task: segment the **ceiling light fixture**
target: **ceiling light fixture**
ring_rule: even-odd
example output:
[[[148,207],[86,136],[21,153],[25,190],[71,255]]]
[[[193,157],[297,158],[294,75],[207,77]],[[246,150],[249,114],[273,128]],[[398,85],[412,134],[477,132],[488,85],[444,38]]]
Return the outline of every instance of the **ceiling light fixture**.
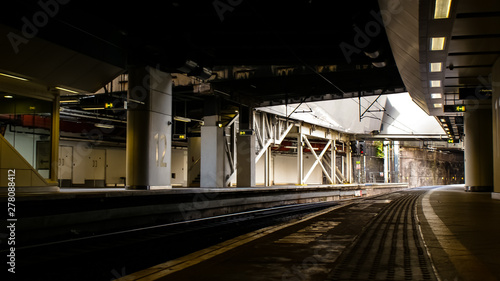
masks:
[[[193,121],[189,118],[177,116],[175,116],[174,119],[175,121],[186,122],[190,122]]]
[[[442,97],[441,93],[432,93],[431,96],[432,99],[438,99],[442,98]]]
[[[11,95],[5,95],[4,98],[11,99],[14,97]]]
[[[442,70],[442,64],[441,62],[438,62],[434,63],[430,63],[430,71],[433,72],[441,72]]]
[[[445,37],[433,37],[431,38],[430,49],[433,51],[439,51],[444,49],[445,41]]]
[[[453,0],[436,0],[435,4],[435,8],[434,19],[445,19],[449,18],[449,16],[451,5],[451,1]]]
[[[434,108],[442,108],[442,103],[434,103],[433,106],[434,104]]]
[[[430,87],[434,88],[437,87],[441,87],[441,81],[439,80],[430,80]]]
[[[60,87],[56,87],[54,88],[60,90],[65,91],[71,93],[78,94],[78,92],[73,90],[68,89]]]
[[[441,122],[445,122],[447,121],[443,118],[441,118],[440,120]]]
[[[73,99],[69,100],[60,100],[60,103],[77,103],[80,101],[77,99]]]
[[[6,77],[15,79],[23,81],[28,81],[30,80],[20,77],[16,76],[3,73],[0,73],[1,76],[5,76]]]
[[[83,110],[101,110],[106,109],[102,106],[100,107],[82,107]]]
[[[111,124],[95,123],[95,125],[94,123],[95,127],[107,129],[114,129],[115,127],[115,126]]]

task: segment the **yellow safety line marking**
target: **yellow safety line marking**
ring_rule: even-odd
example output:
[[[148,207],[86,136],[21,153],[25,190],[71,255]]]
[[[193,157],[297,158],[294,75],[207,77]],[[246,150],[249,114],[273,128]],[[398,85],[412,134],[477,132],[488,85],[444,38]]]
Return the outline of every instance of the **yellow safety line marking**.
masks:
[[[218,244],[196,252],[187,255],[183,257],[160,264],[117,279],[119,281],[130,281],[141,280],[139,281],[155,280],[173,273],[187,268],[200,263],[204,261],[248,243],[265,236],[280,230],[303,222],[325,214],[339,208],[353,204],[353,202],[332,207],[320,212],[309,215],[300,220],[275,226],[268,227],[249,233],[237,237]]]
[[[454,265],[460,276],[465,280],[478,280],[479,277],[482,280],[498,280],[482,262],[467,249],[456,237],[435,213],[429,199],[431,195],[437,189],[433,189],[426,193],[423,198],[422,201],[423,212],[433,232],[441,246],[448,255],[451,261]]]

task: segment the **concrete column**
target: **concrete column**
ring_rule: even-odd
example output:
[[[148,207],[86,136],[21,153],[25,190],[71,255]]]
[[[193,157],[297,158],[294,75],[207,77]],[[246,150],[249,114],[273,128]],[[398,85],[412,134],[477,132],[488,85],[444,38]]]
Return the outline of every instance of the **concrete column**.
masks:
[[[127,107],[127,130],[126,153],[126,183],[127,189],[158,189],[171,187],[171,132],[172,110],[172,80],[170,74],[161,71],[150,67],[138,66],[130,66],[129,71],[129,87]]]
[[[255,147],[255,134],[241,134],[241,130],[249,130],[253,129],[253,109],[243,106],[239,109],[239,121],[240,133],[237,137],[237,187],[250,187],[255,186]]]
[[[465,187],[466,191],[493,191],[493,168],[492,145],[492,118],[491,109],[473,109],[464,113],[465,149]]]
[[[493,93],[492,98],[492,122],[493,160],[493,171],[494,180],[493,178],[494,191],[492,194],[492,198],[496,199],[500,199],[500,59],[497,60],[493,67],[492,78],[492,89]]]
[[[204,116],[204,126],[201,127],[201,165],[200,170],[201,176],[200,187],[208,188],[223,187],[224,185],[224,159],[225,153],[224,149],[223,128],[218,126],[218,115]]]

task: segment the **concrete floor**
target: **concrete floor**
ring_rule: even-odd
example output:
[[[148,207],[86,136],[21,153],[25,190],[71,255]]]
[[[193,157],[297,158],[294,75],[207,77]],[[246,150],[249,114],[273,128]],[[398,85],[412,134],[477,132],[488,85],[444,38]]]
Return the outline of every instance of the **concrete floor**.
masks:
[[[500,280],[500,243],[499,239],[500,231],[500,201],[491,199],[491,193],[465,193],[463,185],[441,187],[430,191],[422,198],[422,207],[419,211],[420,215],[424,237],[435,265],[442,280]]]
[[[233,239],[173,261],[168,261],[152,268],[129,275],[120,280],[336,280],[331,273],[337,264],[352,247],[370,223],[383,213],[386,204],[397,199],[403,192],[398,192],[382,200],[363,201],[333,210],[326,211],[312,218],[269,228]],[[500,235],[500,201],[492,200],[490,193],[465,193],[462,185],[441,187],[418,188],[419,195],[416,205],[416,220],[420,226],[426,252],[432,259],[431,280],[435,278],[434,272],[438,273],[438,280],[445,281],[474,280],[500,280],[500,242],[497,236]],[[396,261],[396,271],[402,272],[402,258]],[[387,246],[381,259],[386,259],[389,247]],[[394,280],[401,280],[404,276],[395,274]],[[380,245],[389,245],[392,238],[388,238],[386,243]],[[418,271],[418,266],[413,268],[413,272]],[[394,225],[394,221],[384,223]],[[358,280],[370,280],[365,277]],[[396,251],[403,251],[401,246]]]

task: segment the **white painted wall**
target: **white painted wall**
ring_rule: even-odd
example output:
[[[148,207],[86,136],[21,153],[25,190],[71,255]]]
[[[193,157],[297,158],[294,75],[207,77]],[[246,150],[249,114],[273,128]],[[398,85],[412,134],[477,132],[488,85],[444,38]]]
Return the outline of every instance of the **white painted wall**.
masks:
[[[68,167],[72,167],[71,174],[72,184],[84,184],[86,180],[105,180],[105,184],[109,186],[120,186],[124,183],[122,177],[126,176],[126,152],[124,148],[103,148],[105,147],[94,148],[90,147],[88,143],[84,142],[68,141],[60,141],[60,156],[64,155],[61,150],[72,151],[72,162]],[[187,149],[172,149],[171,173],[175,173],[176,177],[171,181],[172,185],[183,186],[187,186],[187,177],[188,153]],[[68,179],[68,170],[63,173],[59,173],[61,179]],[[64,163],[66,167],[69,163]]]
[[[297,166],[297,157],[294,155],[273,155],[271,161],[271,172],[270,174],[271,184],[280,185],[294,185],[298,183]],[[263,157],[257,162],[256,169],[256,185],[264,185],[264,159]],[[321,167],[317,165],[310,176],[306,183],[309,184],[322,184],[322,172]],[[304,156],[304,176],[315,161],[314,157],[305,153]]]

